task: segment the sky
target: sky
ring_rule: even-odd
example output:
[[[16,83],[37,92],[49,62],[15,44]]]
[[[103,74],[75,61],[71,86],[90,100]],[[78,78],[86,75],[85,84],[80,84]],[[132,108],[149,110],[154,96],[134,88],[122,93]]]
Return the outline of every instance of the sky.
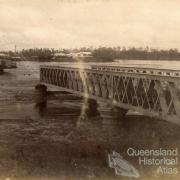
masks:
[[[36,48],[40,47],[45,48],[67,48],[92,47],[107,46],[144,47],[148,46],[163,49],[175,48],[180,49],[180,0],[0,0],[0,50],[13,50],[16,43],[16,45],[18,50],[25,48]]]

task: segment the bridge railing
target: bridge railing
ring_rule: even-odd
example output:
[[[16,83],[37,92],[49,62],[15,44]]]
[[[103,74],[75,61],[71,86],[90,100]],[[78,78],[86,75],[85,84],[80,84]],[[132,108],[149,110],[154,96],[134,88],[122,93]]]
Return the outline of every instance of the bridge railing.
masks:
[[[179,77],[180,77],[180,70],[174,70],[168,69],[156,68],[158,69],[152,68],[145,68],[144,66],[144,68],[125,66],[106,66],[92,65],[91,68],[95,70],[107,71],[122,72],[130,73],[143,74],[157,75],[162,76],[160,75],[164,76]]]
[[[112,71],[107,71],[91,68],[93,69],[84,69],[63,67],[49,66],[41,66],[40,71],[40,79],[41,83],[54,85],[60,87],[65,90],[74,93],[94,99],[106,101],[116,106],[127,109],[131,109],[142,113],[148,116],[156,117],[170,121],[175,123],[180,124],[180,76],[169,76],[161,74],[161,75],[150,74],[146,73],[146,74],[134,72]]]

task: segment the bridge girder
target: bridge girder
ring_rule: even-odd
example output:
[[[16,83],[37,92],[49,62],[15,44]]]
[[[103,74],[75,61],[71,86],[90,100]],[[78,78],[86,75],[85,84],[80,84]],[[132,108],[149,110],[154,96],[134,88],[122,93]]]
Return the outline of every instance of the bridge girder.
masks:
[[[144,114],[148,116],[154,117],[176,123],[180,125],[180,77],[172,77],[152,75],[146,74],[146,75],[134,73],[118,72],[106,72],[97,70],[89,69],[70,68],[64,67],[42,66],[40,69],[40,82],[44,84],[49,84],[60,87],[64,90],[97,100],[101,100],[122,108],[134,110]]]

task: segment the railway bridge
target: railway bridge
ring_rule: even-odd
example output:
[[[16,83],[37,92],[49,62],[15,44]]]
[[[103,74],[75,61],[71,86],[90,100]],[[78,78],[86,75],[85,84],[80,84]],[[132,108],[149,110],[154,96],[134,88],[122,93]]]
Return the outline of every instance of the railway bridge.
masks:
[[[47,85],[47,86],[52,85],[57,87],[68,92],[77,94],[86,98],[94,99],[98,101],[104,101],[116,107],[126,110],[133,110],[141,113],[146,116],[155,117],[158,119],[166,120],[180,125],[180,71],[176,70],[163,69],[143,68],[132,67],[116,66],[105,66],[93,65],[90,69],[78,68],[73,68],[57,66],[40,66],[40,84]]]

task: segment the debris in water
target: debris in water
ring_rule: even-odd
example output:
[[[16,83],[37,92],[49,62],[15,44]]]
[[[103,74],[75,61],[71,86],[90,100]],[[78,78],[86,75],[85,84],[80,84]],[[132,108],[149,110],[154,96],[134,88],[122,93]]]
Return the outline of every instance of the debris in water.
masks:
[[[115,173],[116,175],[120,175],[124,176],[133,177],[137,178],[140,177],[139,173],[129,162],[124,159],[123,158],[120,154],[114,151],[110,154],[108,154],[108,163],[110,168],[114,168],[115,169]]]

